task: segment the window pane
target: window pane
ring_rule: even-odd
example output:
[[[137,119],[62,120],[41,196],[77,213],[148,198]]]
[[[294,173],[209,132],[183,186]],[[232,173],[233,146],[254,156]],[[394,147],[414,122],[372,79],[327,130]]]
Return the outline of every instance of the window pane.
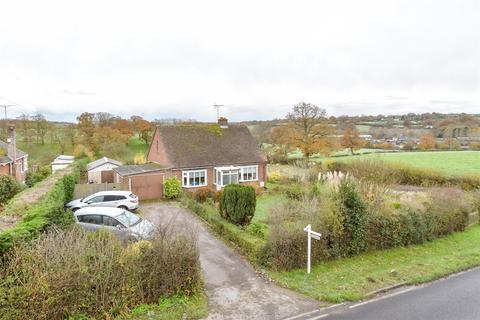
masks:
[[[89,200],[89,202],[94,203],[98,203],[103,201],[104,197],[105,196],[98,196],[96,197],[95,197]]]
[[[230,175],[228,174],[224,174],[222,175],[223,179],[223,185],[227,185],[230,184]]]
[[[201,172],[200,173],[200,184],[203,185],[205,184],[205,172],[203,171]]]
[[[99,225],[102,224],[102,219],[100,215],[85,215],[79,217],[79,221],[84,223],[95,224]]]
[[[117,220],[111,217],[107,216],[103,216],[103,225],[108,226],[115,227],[120,224]]]

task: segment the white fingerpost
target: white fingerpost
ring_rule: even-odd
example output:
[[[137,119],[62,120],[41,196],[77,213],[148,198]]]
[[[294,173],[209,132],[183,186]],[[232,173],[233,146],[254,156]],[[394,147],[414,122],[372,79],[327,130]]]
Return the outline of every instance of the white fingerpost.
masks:
[[[307,250],[307,273],[310,274],[311,270],[311,240],[312,236],[314,239],[320,240],[322,234],[311,230],[311,223],[304,228],[305,229],[303,230],[307,232],[308,241]]]

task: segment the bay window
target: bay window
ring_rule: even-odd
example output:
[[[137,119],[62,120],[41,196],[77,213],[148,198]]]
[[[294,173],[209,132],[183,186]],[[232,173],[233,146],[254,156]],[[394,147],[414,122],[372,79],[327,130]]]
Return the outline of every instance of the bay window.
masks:
[[[240,180],[240,181],[244,182],[249,181],[254,181],[258,180],[258,166],[249,166],[247,167],[241,167]]]
[[[243,167],[229,166],[227,167],[219,167],[215,168],[215,183],[217,187],[221,187],[225,186],[229,184],[236,184],[240,182],[257,181],[258,179],[258,166],[247,166]]]
[[[198,187],[207,186],[207,170],[203,169],[204,170],[196,170],[182,171],[182,186],[185,187]]]

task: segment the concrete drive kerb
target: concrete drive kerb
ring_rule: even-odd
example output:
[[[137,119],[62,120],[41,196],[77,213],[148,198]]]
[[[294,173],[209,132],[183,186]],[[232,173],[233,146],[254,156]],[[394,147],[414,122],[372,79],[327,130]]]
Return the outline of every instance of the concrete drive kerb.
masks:
[[[200,261],[204,276],[206,292],[209,303],[209,314],[208,319],[282,319],[318,309],[319,302],[282,288],[281,288],[259,276],[248,262],[218,239],[214,237],[194,214],[173,204],[161,203],[144,204],[141,209],[142,215],[157,225],[171,220],[176,230],[195,230],[198,236],[198,245],[200,256]]]

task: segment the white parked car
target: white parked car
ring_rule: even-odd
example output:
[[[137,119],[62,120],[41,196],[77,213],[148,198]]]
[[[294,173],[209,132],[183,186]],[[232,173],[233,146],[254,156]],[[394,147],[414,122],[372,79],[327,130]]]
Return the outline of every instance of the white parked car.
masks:
[[[124,209],[107,207],[85,207],[74,212],[74,215],[76,223],[88,231],[95,231],[103,228],[114,233],[120,240],[129,241],[148,240],[154,237],[156,228],[152,223],[129,211]]]
[[[137,209],[139,205],[138,197],[134,194],[129,191],[101,191],[84,198],[80,199],[74,200],[66,204],[66,207],[72,209],[72,212],[82,208],[91,206],[92,207],[112,207],[121,208],[132,211]]]

